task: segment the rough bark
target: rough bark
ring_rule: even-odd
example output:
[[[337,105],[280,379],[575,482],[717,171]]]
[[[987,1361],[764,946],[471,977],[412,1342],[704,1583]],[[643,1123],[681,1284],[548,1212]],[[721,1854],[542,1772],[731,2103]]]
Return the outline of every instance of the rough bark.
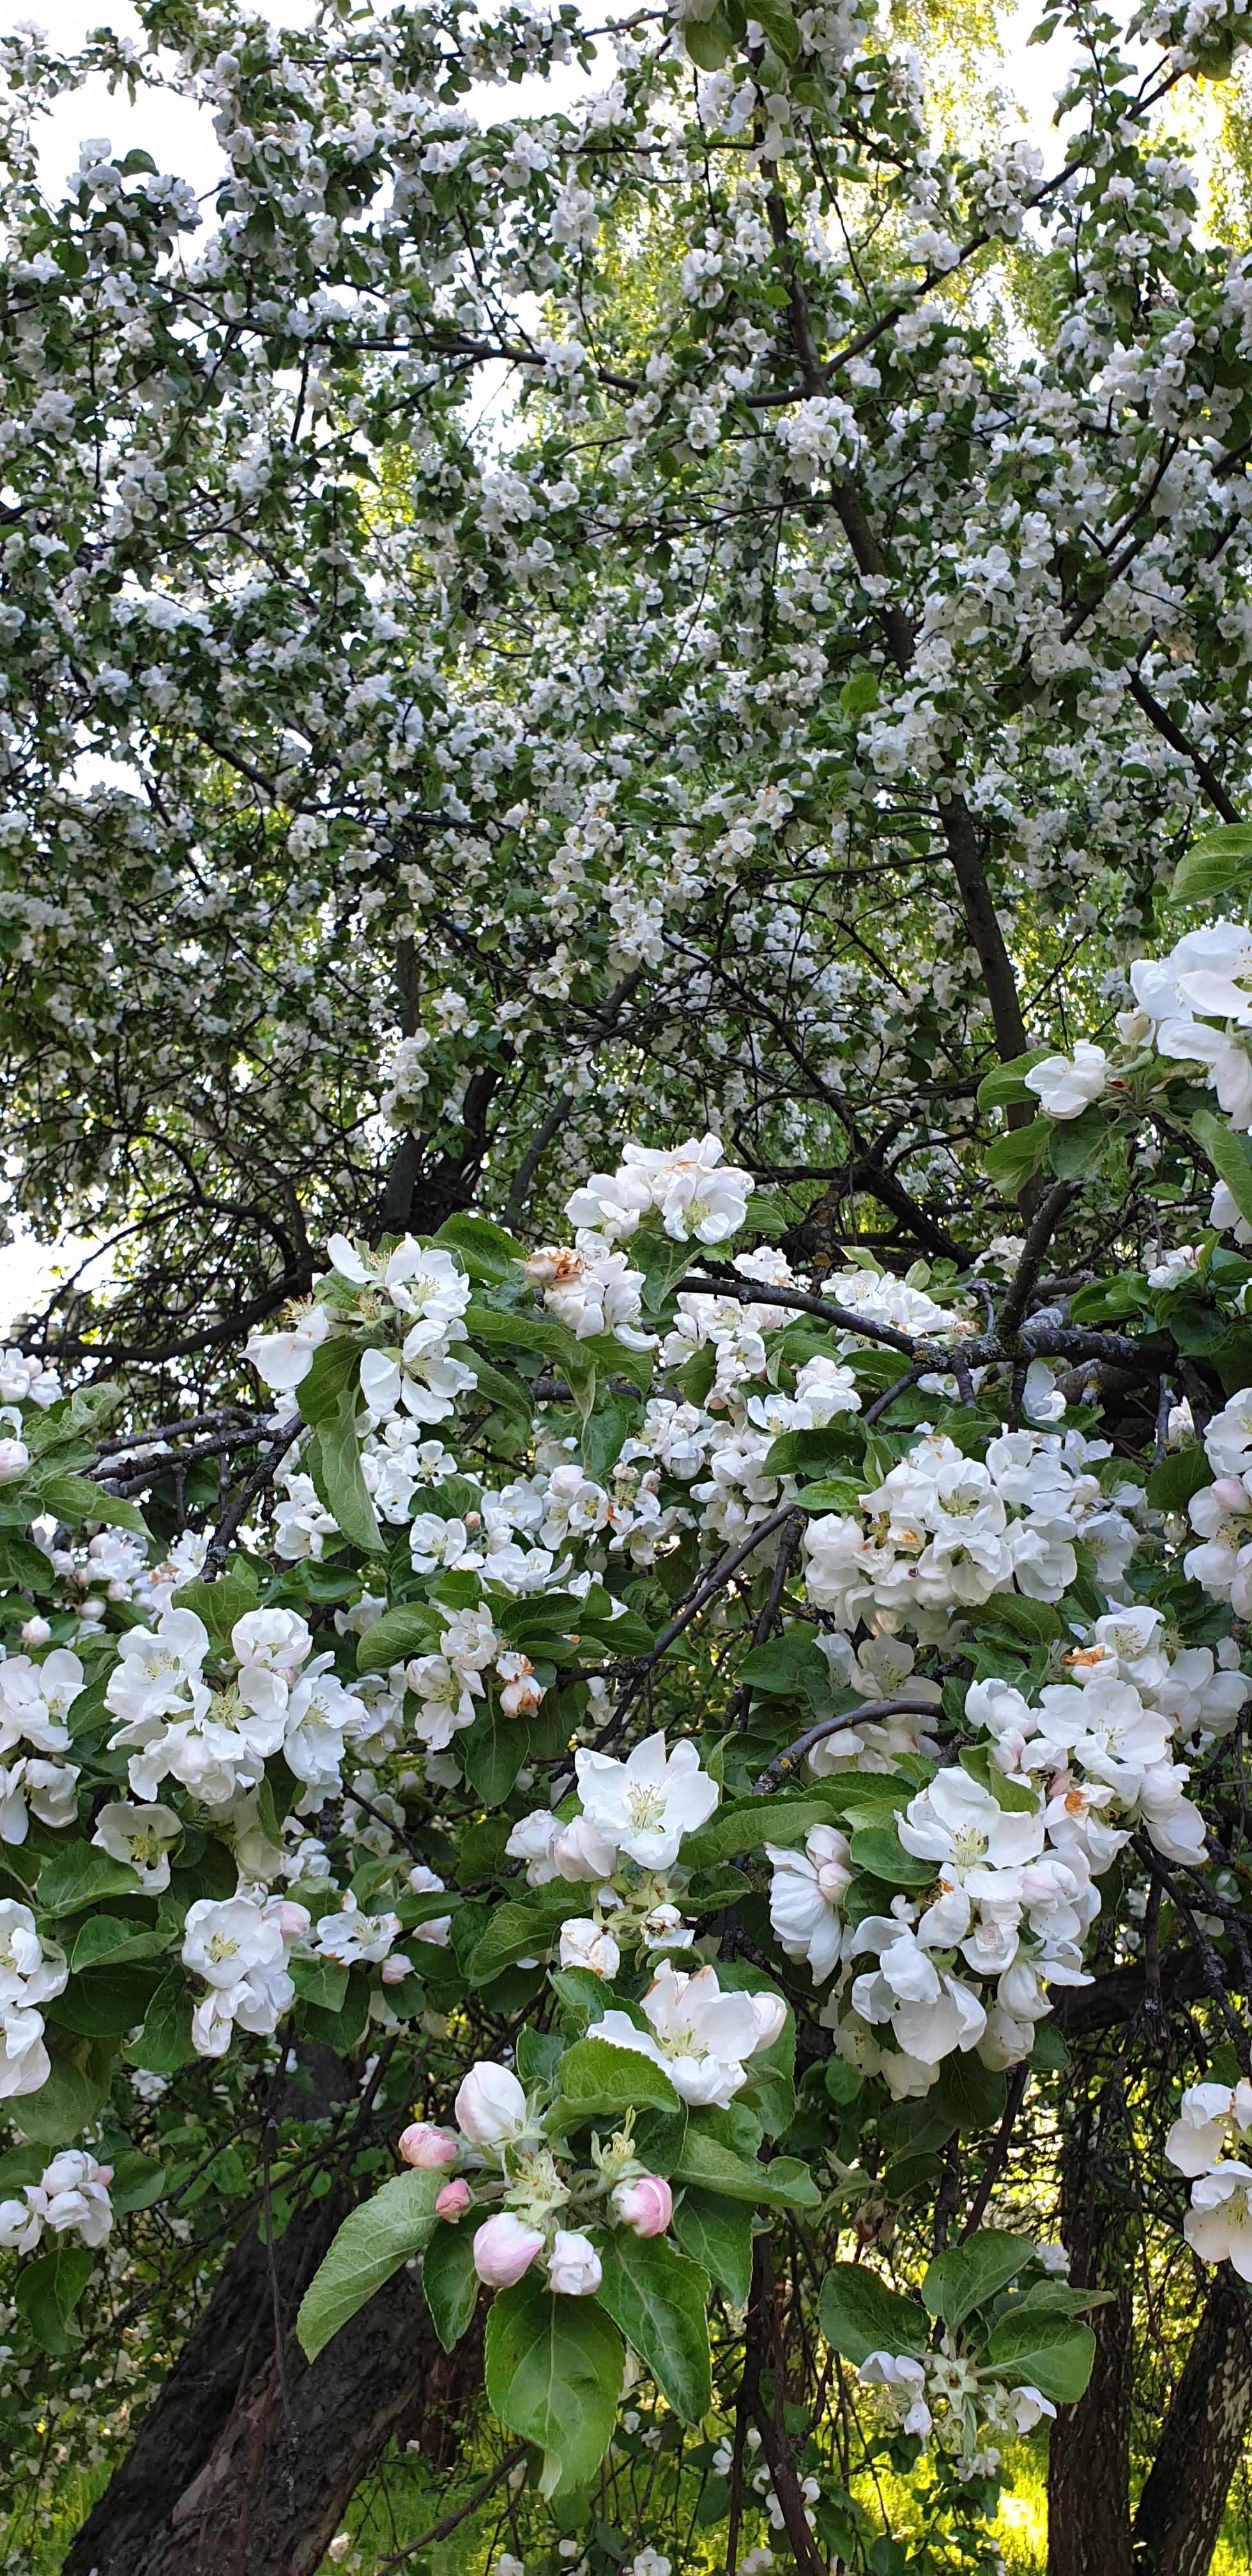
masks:
[[[1092,2315],[1097,2350],[1088,2391],[1076,2405],[1061,2409],[1051,2433],[1048,2464],[1049,2576],[1131,2576],[1132,2561],[1129,2516],[1129,2443],[1134,2351],[1130,2284],[1124,2283],[1113,2303]]]
[[[481,2338],[473,2329],[450,2358],[437,2342],[415,2272],[402,2268],[308,2366],[294,2337],[295,2309],[351,2200],[334,2190],[295,2219],[270,2253],[254,2226],[237,2247],[132,2445],[68,2552],[62,2576],[313,2576],[356,2488],[392,2436],[414,2441],[441,2466],[455,2457],[458,2423],[481,2379]]]
[[[1071,2254],[1074,2280],[1115,2290],[1114,2300],[1090,2314],[1097,2349],[1086,2395],[1074,2405],[1061,2408],[1050,2435],[1048,2473],[1048,2576],[1132,2576],[1129,2494],[1130,2440],[1135,2355],[1129,2245],[1124,2215],[1107,2186],[1106,2169],[1118,2146],[1107,2134],[1099,2097],[1080,2101],[1074,2130],[1067,2142],[1062,2171],[1062,2234]]]
[[[1166,2419],[1156,2457],[1140,2498],[1134,2525],[1136,2565],[1151,2576],[1208,2576],[1228,2493],[1241,2453],[1245,2428],[1252,2408],[1252,2301],[1227,2263],[1218,2266]]]

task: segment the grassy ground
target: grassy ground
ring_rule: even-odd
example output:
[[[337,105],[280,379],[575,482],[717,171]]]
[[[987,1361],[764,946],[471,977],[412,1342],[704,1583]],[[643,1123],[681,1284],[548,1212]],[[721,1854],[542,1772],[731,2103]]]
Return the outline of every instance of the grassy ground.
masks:
[[[383,2560],[421,2537],[448,2509],[449,2496],[419,2457],[391,2457],[382,2479],[358,2496],[344,2520],[348,2550],[323,2561],[319,2576],[375,2576]],[[104,2469],[80,2474],[67,2462],[44,2528],[32,2530],[31,2517],[19,2509],[0,2529],[0,2576],[59,2576],[64,2554],[103,2485]],[[1047,2576],[1047,2529],[1044,2462],[1025,2446],[1012,2457],[1012,2488],[1003,2498],[995,2531],[1007,2576]],[[411,2576],[487,2576],[500,2553],[512,2546],[507,2517],[496,2497],[448,2539],[409,2562]],[[1249,2460],[1236,2486],[1212,2564],[1211,2576],[1252,2576],[1252,2464]],[[712,2576],[717,2564],[716,2533],[711,2533],[686,2568],[675,2568],[675,2576]],[[885,2498],[901,2532],[909,2522],[907,2491]],[[778,2576],[783,2576],[784,2560],[780,2549]]]

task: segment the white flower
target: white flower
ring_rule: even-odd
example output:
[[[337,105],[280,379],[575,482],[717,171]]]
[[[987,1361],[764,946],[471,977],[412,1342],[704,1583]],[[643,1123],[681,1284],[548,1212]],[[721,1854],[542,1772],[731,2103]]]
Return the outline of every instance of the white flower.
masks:
[[[928,1788],[911,1800],[897,1824],[900,1841],[909,1854],[941,1863],[944,1873],[961,1884],[972,1871],[1008,1869],[1038,1857],[1045,1843],[1042,1804],[1029,1811],[1003,1810],[987,1790],[958,1766],[940,1770]]]
[[[0,2099],[38,2091],[47,2080],[52,2067],[43,2039],[43,2017],[36,2007],[59,1996],[68,1982],[68,1966],[62,1949],[38,1935],[32,1910],[11,1898],[0,1901]]]
[[[591,2241],[582,2232],[558,2229],[555,2233],[552,2249],[547,2258],[547,2268],[550,2287],[555,2293],[574,2296],[590,2295],[599,2289],[602,2277],[601,2261]]]
[[[1077,1118],[1105,1089],[1110,1069],[1109,1061],[1103,1049],[1086,1041],[1078,1041],[1072,1060],[1060,1055],[1047,1057],[1024,1076],[1025,1086],[1036,1094],[1047,1114],[1062,1120]]]
[[[746,2061],[766,2043],[751,1994],[722,1992],[711,1964],[691,1975],[675,1969],[668,1960],[662,1964],[641,2003],[652,2032],[641,2032],[624,2012],[610,2011],[588,2033],[645,2055],[664,2068],[682,2098],[693,2107],[726,2107],[747,2080]]]
[[[291,1393],[299,1386],[311,1368],[315,1351],[327,1338],[330,1331],[330,1319],[324,1305],[310,1304],[298,1312],[290,1327],[275,1334],[252,1333],[245,1347],[245,1355],[267,1387],[278,1393]]]
[[[773,1871],[770,1893],[770,1922],[782,1949],[792,1959],[808,1961],[816,1981],[822,1983],[832,1972],[840,1957],[841,1929],[838,1908],[852,1876],[850,1847],[845,1836],[833,1827],[819,1826],[809,1832],[802,1850],[765,1845]]]
[[[505,1847],[507,1856],[526,1860],[528,1882],[533,1885],[545,1884],[559,1876],[571,1882],[598,1882],[610,1877],[616,1863],[618,1845],[586,1816],[575,1817],[567,1825],[549,1811],[538,1810],[524,1818],[512,1830]]]
[[[894,1917],[868,1917],[857,1927],[850,1944],[851,1957],[868,1948],[879,1950],[878,1970],[855,1977],[851,1998],[854,2011],[872,2026],[889,2020],[902,2053],[933,2068],[955,2050],[968,2051],[982,2039],[987,2020],[985,2009],[972,1990],[936,1965],[909,1927]]]
[[[113,2169],[99,2165],[94,2156],[83,2150],[65,2150],[53,2158],[30,2196],[41,2214],[44,2226],[59,2234],[75,2230],[84,2244],[93,2248],[103,2243],[112,2229],[113,2217],[107,2189]]]
[[[345,1964],[377,1964],[386,1959],[401,1931],[400,1917],[389,1911],[373,1917],[362,1910],[349,1890],[341,1897],[339,1911],[320,1916],[317,1926],[315,1946],[317,1953]]]
[[[596,1254],[574,1248],[543,1247],[529,1255],[524,1266],[529,1279],[543,1288],[546,1306],[581,1339],[612,1331],[626,1348],[648,1348],[655,1338],[637,1330],[644,1273],[630,1268],[624,1253],[603,1250]]]
[[[1185,1003],[1204,1017],[1233,1020],[1242,1027],[1252,1026],[1252,935],[1247,926],[1221,920],[1205,929],[1184,934],[1172,951],[1165,965]]]
[[[311,1632],[302,1616],[287,1609],[263,1607],[243,1615],[231,1630],[231,1648],[240,1666],[270,1670],[290,1686],[311,1650],[313,1642]]]
[[[478,2061],[460,2084],[453,2108],[457,2127],[472,2144],[493,2153],[527,2135],[529,2123],[526,2095],[515,2073],[491,2061]]]
[[[561,1967],[580,1966],[610,1982],[617,1974],[620,1964],[620,1949],[612,1935],[588,1917],[566,1921],[561,1927],[559,1956]]]
[[[665,1231],[678,1241],[723,1242],[743,1225],[748,1197],[754,1186],[750,1175],[731,1166],[718,1170],[723,1148],[720,1140],[708,1133],[703,1139],[691,1138],[671,1152],[628,1145],[616,1175],[596,1174],[567,1201],[566,1212],[574,1225],[604,1239],[593,1252],[633,1235],[642,1216],[651,1206],[659,1209]]]
[[[1241,1474],[1245,1464],[1252,1470],[1252,1386],[1240,1390],[1229,1398],[1224,1408],[1209,1421],[1204,1434],[1204,1448],[1217,1477],[1233,1477]]]
[[[226,2053],[234,2023],[259,2036],[273,2031],[294,1998],[294,1987],[285,1965],[286,1953],[281,1906],[262,1905],[241,1894],[230,1900],[197,1900],[187,1911],[181,1956],[189,1970],[203,1978],[211,1989],[192,2013],[192,2042],[198,2054],[214,2057]],[[303,1917],[303,1908],[292,1907],[292,1917]]]
[[[103,1808],[97,1817],[92,1843],[139,1872],[144,1893],[158,1894],[170,1884],[170,1850],[181,1838],[184,1825],[172,1809],[161,1805],[136,1806],[124,1801]]]
[[[69,1708],[83,1688],[83,1667],[78,1656],[63,1648],[55,1648],[38,1664],[25,1654],[10,1656],[0,1664],[0,1753],[6,1753],[22,1739],[40,1753],[51,1754],[68,1751],[71,1739],[64,1721]]]
[[[646,1869],[662,1870],[676,1863],[683,1835],[698,1830],[718,1804],[719,1786],[701,1769],[695,1745],[681,1740],[667,1759],[664,1735],[658,1733],[636,1746],[624,1764],[606,1755],[580,1749],[576,1756],[576,1771],[584,1815],[596,1832]]]
[[[1252,2166],[1231,2158],[1201,2176],[1193,2184],[1191,2206],[1185,2218],[1183,2233],[1188,2244],[1206,2261],[1214,2263],[1228,2259],[1243,2281],[1252,2281],[1252,2210],[1248,2198],[1252,2187]]]
[[[1217,2162],[1226,2144],[1236,2100],[1233,2089],[1224,2085],[1204,2083],[1189,2088],[1181,2101],[1180,2116],[1167,2135],[1164,2152],[1177,2169],[1189,2178],[1195,2178]],[[1238,2090],[1247,2098],[1248,2121],[1239,2125],[1252,2126],[1252,2088],[1245,2083]]]
[[[1031,2432],[1044,2417],[1055,2420],[1057,2407],[1036,2388],[1025,2383],[1013,2392],[1011,2400],[1016,2430],[1021,2435]]]
[[[906,2432],[925,2436],[931,2429],[932,2417],[923,2395],[926,2373],[922,2363],[910,2356],[896,2356],[880,2351],[871,2353],[859,2367],[858,2375],[865,2385],[885,2386],[908,2401],[902,2429]]]

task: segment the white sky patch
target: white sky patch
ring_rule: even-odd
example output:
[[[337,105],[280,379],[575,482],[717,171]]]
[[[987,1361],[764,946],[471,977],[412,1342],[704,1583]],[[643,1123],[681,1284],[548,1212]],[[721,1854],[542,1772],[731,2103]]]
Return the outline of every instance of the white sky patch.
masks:
[[[8,1340],[19,1317],[40,1312],[51,1292],[84,1264],[91,1261],[90,1285],[100,1286],[104,1273],[93,1265],[102,1257],[96,1239],[70,1234],[53,1245],[42,1245],[31,1232],[23,1230],[12,1243],[0,1247],[0,1339]]]

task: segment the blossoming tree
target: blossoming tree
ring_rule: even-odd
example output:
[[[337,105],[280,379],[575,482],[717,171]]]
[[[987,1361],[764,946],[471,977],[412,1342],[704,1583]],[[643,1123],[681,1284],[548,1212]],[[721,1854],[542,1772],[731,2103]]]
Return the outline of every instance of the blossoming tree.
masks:
[[[105,1286],[70,1285],[0,1361],[1,2086],[16,2427],[84,2424],[142,2317],[170,2371],[66,2568],[313,2570],[390,2435],[449,2462],[448,2416],[478,2420],[477,2480],[433,2524],[490,2505],[506,2537],[657,2576],[660,2503],[692,2565],[708,2531],[729,2570],[991,2566],[1004,2450],[1051,2422],[1054,2567],[1129,2566],[1126,2228],[1162,2262],[1192,2341],[1135,2530],[1162,2576],[1206,2564],[1252,2395],[1241,2281],[1252,2277],[1244,1639],[1252,1604],[1252,944],[1244,904],[1251,268],[1201,233],[1171,103],[1230,66],[1246,26],[1223,5],[1087,23],[1053,163],[1014,136],[946,138],[919,64],[861,9],[639,15],[614,31],[615,79],[522,118],[471,92],[588,54],[575,14],[411,12],[291,34],[186,0],[154,0],[147,55],[103,34],[70,66],[27,31],[9,39],[4,309],[5,1009],[15,1206],[109,1241]],[[35,188],[32,119],[98,66],[208,102],[228,168],[207,224],[181,180],[94,141],[60,205]],[[518,390],[474,429],[485,364]],[[1128,2135],[1151,2178],[1117,2198]]]

